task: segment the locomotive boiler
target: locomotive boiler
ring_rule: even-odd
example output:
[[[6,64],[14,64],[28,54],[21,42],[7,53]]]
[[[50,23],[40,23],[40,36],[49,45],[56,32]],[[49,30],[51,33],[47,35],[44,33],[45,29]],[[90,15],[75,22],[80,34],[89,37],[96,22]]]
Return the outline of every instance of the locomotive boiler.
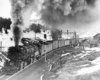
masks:
[[[10,59],[9,63],[7,60],[5,64],[5,69],[7,67],[8,68],[9,65],[9,69],[6,70],[10,70],[9,71],[13,68],[11,67],[16,67],[17,70],[23,69],[24,68],[28,65],[39,59],[41,56],[41,50],[42,42],[38,40],[34,40],[27,38],[22,38],[21,41],[23,44],[23,45],[9,47],[8,51],[8,55],[6,56]]]

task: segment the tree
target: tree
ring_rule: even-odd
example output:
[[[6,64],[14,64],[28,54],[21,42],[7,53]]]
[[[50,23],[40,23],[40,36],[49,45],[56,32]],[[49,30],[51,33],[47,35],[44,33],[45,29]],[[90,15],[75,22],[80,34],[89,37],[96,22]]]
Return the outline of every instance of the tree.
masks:
[[[30,29],[34,31],[36,33],[40,33],[42,28],[43,28],[43,26],[39,24],[32,24],[30,27]]]
[[[10,18],[4,18],[0,17],[0,32],[2,32],[2,28],[4,28],[6,35],[8,33],[7,30],[8,29],[10,29],[11,22],[12,23]]]

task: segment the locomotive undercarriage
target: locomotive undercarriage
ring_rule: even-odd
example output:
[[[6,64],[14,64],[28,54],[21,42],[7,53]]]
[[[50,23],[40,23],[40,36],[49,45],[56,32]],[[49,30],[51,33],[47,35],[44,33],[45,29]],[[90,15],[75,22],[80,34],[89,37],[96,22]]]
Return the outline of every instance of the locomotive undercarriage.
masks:
[[[5,63],[5,67],[2,68],[3,71],[8,75],[13,74],[18,71],[24,69],[24,68],[38,60],[40,57],[40,55],[33,55],[35,56],[30,56],[25,59],[21,59],[23,60],[19,59],[15,61],[8,61],[10,62],[6,61]]]

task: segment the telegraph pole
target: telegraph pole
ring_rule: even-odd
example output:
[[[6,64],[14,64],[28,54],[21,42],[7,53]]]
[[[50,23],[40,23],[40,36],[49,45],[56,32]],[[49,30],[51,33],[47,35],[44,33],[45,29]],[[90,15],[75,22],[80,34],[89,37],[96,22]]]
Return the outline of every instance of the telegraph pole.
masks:
[[[46,57],[46,40],[47,36],[46,33],[44,35],[45,43],[44,41],[45,49],[45,62],[47,62]],[[45,32],[46,32],[46,25],[45,27]]]
[[[47,62],[46,57],[46,42],[45,45],[45,62]],[[47,37],[45,33],[44,36],[44,37],[46,41],[46,37]]]
[[[3,40],[2,36],[3,36],[1,32],[1,36],[0,45],[1,53],[2,51],[2,40],[3,42],[2,38]]]
[[[75,47],[77,44],[76,33],[74,30],[75,42]]]

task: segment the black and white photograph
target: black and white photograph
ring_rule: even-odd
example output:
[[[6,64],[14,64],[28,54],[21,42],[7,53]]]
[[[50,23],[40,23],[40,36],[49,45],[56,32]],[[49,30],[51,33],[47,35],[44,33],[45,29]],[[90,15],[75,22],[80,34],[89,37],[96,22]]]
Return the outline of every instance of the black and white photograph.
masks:
[[[100,80],[100,0],[0,0],[0,80]]]

